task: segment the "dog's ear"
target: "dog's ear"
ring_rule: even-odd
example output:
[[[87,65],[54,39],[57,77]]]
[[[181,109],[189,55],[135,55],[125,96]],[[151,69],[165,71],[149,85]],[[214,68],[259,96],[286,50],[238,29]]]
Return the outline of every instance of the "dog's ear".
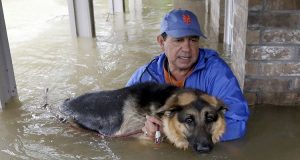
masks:
[[[201,94],[200,97],[211,105],[216,108],[217,112],[222,112],[224,115],[227,110],[228,112],[228,109],[226,105],[220,100],[213,96],[211,96],[207,94]]]
[[[156,112],[156,115],[160,117],[160,118],[164,115],[168,117],[170,117],[174,116],[175,113],[182,110],[182,107],[180,106],[173,106],[171,107],[163,109],[165,108],[163,107]]]
[[[211,105],[215,107],[217,107],[221,105],[220,102],[216,97],[208,95],[208,94],[203,93],[203,94],[200,95],[201,100],[202,99]]]
[[[169,98],[168,98],[165,104],[157,110],[155,114],[159,116],[159,117],[163,117],[161,116],[165,115],[169,117],[173,116],[176,110],[177,111],[178,111],[182,109],[178,104],[179,99],[177,95],[173,95]]]
[[[189,104],[197,99],[197,95],[192,91],[187,90],[173,95],[169,98],[168,98],[163,106],[159,109],[158,108],[157,114],[162,116],[163,115],[171,116],[176,112],[182,110],[182,106],[183,107]]]

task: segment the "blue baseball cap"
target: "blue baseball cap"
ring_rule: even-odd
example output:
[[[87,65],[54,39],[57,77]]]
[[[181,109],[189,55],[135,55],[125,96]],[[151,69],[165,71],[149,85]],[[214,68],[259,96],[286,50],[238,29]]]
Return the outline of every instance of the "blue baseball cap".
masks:
[[[160,34],[164,33],[164,32],[172,37],[177,38],[188,36],[197,36],[206,38],[206,37],[202,32],[200,28],[200,25],[195,14],[188,10],[178,9],[173,9],[173,10],[166,14],[161,23]]]

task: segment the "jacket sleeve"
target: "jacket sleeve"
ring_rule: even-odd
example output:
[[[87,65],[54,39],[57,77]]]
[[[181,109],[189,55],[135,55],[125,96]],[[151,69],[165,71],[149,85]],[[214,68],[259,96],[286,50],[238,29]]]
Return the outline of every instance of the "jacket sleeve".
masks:
[[[147,68],[148,64],[147,64],[143,66],[142,66],[135,71],[127,83],[126,86],[130,86],[135,84],[138,83],[150,81],[153,81],[158,82],[154,77],[153,79],[153,75],[149,74],[149,70],[147,70]]]
[[[226,130],[221,139],[223,141],[233,140],[240,138],[245,135],[246,131],[246,126],[249,115],[248,105],[239,86],[239,84],[236,78],[231,70],[228,66],[224,61],[220,60],[219,62],[210,67],[210,71],[208,73],[210,78],[206,81],[208,88],[208,93],[212,94],[212,95],[217,97],[223,101],[228,108],[228,110],[225,114]]]
[[[146,65],[142,66],[135,71],[127,83],[126,86],[130,86],[137,83],[146,82],[150,81],[158,83],[163,83],[163,77],[160,77],[158,73],[153,71],[150,71],[148,67],[149,67],[149,64],[144,64]]]
[[[132,74],[132,75],[126,85],[126,86],[130,86],[140,82],[141,77],[145,69],[145,67],[143,66],[139,68]]]

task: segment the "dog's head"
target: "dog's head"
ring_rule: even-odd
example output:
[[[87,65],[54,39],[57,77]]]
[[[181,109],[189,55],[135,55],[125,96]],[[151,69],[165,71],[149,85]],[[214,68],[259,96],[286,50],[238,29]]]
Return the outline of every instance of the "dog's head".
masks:
[[[163,130],[169,141],[173,143],[176,147],[186,149],[190,146],[194,148],[198,152],[203,153],[211,151],[213,147],[214,143],[218,142],[225,129],[224,111],[227,109],[222,102],[213,97],[198,91],[189,89],[185,89],[171,96],[166,102],[164,106],[159,109],[157,113],[161,118],[163,122]]]

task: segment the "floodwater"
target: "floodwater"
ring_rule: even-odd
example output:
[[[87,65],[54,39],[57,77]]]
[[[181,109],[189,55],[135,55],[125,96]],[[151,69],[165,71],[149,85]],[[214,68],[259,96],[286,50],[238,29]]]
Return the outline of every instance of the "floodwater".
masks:
[[[7,107],[0,114],[0,159],[109,159],[141,159],[145,160],[162,159],[182,160],[180,159],[237,160],[269,159],[276,160],[295,160],[300,159],[300,108],[283,106],[256,106],[251,108],[251,114],[247,136],[237,141],[218,143],[210,154],[198,154],[191,150],[180,150],[167,143],[145,145],[134,139],[102,139],[93,133],[77,130],[64,123],[60,123],[57,118],[57,108],[59,103],[69,97],[73,97],[89,91],[120,88],[125,85],[128,79],[137,67],[143,64],[159,53],[160,49],[156,43],[156,36],[159,31],[159,23],[164,13],[174,7],[184,5],[188,7],[197,7],[205,5],[205,1],[185,0],[185,2],[168,0],[162,1],[144,0],[142,5],[130,6],[135,1],[137,5],[140,0],[130,1],[126,7],[132,11],[123,14],[108,14],[108,9],[107,1],[94,1],[97,38],[93,39],[83,38],[73,38],[70,31],[67,4],[66,0],[2,0],[18,91],[19,98],[9,103]],[[212,36],[206,14],[201,21],[204,32],[209,38],[201,43],[204,46],[221,50],[216,37]],[[45,91],[48,87],[48,107],[43,107],[46,102]]]

